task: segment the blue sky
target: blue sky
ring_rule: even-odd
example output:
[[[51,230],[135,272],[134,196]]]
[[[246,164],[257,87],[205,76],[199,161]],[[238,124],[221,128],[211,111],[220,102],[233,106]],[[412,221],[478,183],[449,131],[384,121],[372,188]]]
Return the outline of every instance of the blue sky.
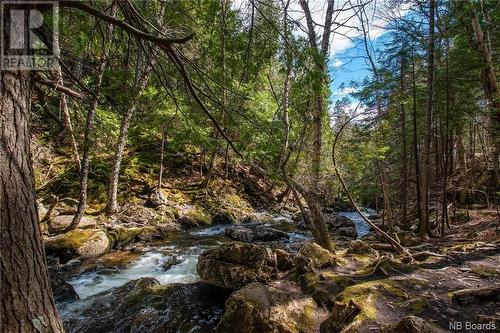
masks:
[[[364,78],[371,75],[371,69],[366,54],[362,38],[356,38],[352,46],[334,55],[329,62],[329,72],[331,80],[330,88],[331,92],[331,98],[332,106],[334,102],[348,95],[351,100],[353,106],[359,102],[348,94],[354,90],[350,82],[362,82]],[[383,50],[388,38],[388,34],[384,31],[371,40],[372,50],[372,56],[376,57],[377,50]],[[336,44],[333,42],[331,46],[333,50]]]

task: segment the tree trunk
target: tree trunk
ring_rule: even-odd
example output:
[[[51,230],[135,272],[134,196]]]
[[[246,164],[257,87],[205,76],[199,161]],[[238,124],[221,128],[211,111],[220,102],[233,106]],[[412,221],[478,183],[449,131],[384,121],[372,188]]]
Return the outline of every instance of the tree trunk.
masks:
[[[106,213],[109,215],[116,213],[118,208],[117,201],[117,194],[120,170],[127,137],[128,130],[130,123],[132,117],[136,109],[135,105],[130,106],[126,111],[122,118],[118,140],[113,158],[112,169],[110,174],[108,190],[108,199],[106,209]]]
[[[292,61],[292,53],[286,48],[285,52],[287,63],[287,68],[283,91],[283,113],[282,118],[285,136],[282,154],[280,161],[279,166],[283,179],[291,189],[295,199],[302,213],[304,220],[311,230],[316,243],[331,252],[334,252],[334,250],[321,208],[316,193],[297,183],[288,175],[286,167],[288,161],[292,153],[292,149],[289,141],[290,137],[290,123],[288,109],[290,88],[289,84]],[[290,1],[288,0],[285,7],[284,24],[284,35],[286,40],[288,27],[287,18],[287,11]],[[302,204],[298,192],[302,196],[308,205],[309,211],[306,211]],[[304,10],[308,12],[307,4],[300,0]],[[302,139],[305,134],[305,125],[302,134]],[[312,24],[309,12],[309,16],[308,22]],[[332,5],[329,1],[329,7]],[[287,44],[285,39],[285,45]]]
[[[323,34],[320,47],[318,47],[315,29],[315,23],[306,0],[299,0],[300,5],[303,10],[305,17],[307,26],[309,43],[311,48],[316,54],[314,61],[316,70],[319,77],[317,86],[313,88],[312,104],[313,112],[313,149],[311,163],[312,186],[317,192],[319,183],[321,164],[322,136],[322,120],[324,112],[323,99],[323,88],[325,84],[324,76],[326,69],[325,63],[327,59],[331,30],[332,21],[334,9],[334,0],[327,0],[328,4],[323,27]]]
[[[420,234],[423,238],[429,235],[429,187],[431,174],[430,159],[432,124],[433,95],[434,73],[434,30],[435,20],[434,16],[435,4],[435,0],[429,0],[429,36],[428,40],[427,69],[427,85],[426,108],[426,112],[425,131],[423,152],[422,179],[421,193],[422,199],[422,217],[420,223]]]
[[[323,99],[320,92],[315,93],[313,108],[313,152],[311,168],[312,176],[312,186],[317,189],[319,184],[321,161],[322,137],[322,127],[323,105]]]
[[[413,150],[415,161],[415,172],[416,194],[417,204],[416,209],[419,222],[420,223],[422,217],[421,192],[421,179],[420,162],[418,144],[419,140],[418,139],[417,114],[417,94],[416,83],[415,60],[413,55],[412,60],[412,80],[413,88],[412,86],[413,94],[412,116],[413,132]]]
[[[87,202],[87,197],[88,177],[90,165],[92,141],[93,128],[95,115],[99,104],[99,99],[100,91],[105,69],[107,65],[108,49],[103,50],[101,58],[95,85],[94,98],[91,106],[87,114],[84,133],[83,152],[80,175],[79,203],[75,214],[71,223],[65,228],[61,230],[51,230],[49,226],[49,232],[56,234],[67,232],[76,228],[77,228],[83,216]],[[107,23],[106,39],[104,42],[104,47],[109,47],[112,41],[113,31],[113,25]],[[114,2],[111,11],[113,16],[115,16],[118,8]]]
[[[401,175],[402,180],[401,185],[401,194],[402,224],[407,231],[409,228],[407,214],[407,195],[408,179],[407,160],[406,129],[406,113],[404,101],[404,92],[405,88],[404,81],[404,70],[405,60],[403,54],[401,57],[400,81],[401,99],[401,138],[402,142],[401,161],[402,162]]]
[[[202,183],[200,186],[202,188],[206,188],[209,186],[215,167],[217,157],[217,153],[219,148],[219,143],[216,143],[216,146],[215,146],[210,158],[208,170]],[[216,139],[217,137],[217,132],[216,134]]]
[[[482,58],[485,65],[482,76],[484,81],[485,91],[490,103],[490,107],[492,108],[490,116],[490,123],[493,145],[494,143],[493,162],[496,174],[498,173],[500,153],[500,88],[499,88],[496,76],[495,69],[490,48],[486,41],[476,13],[473,13],[472,22],[472,26],[477,42],[478,52]]]
[[[449,40],[447,37],[445,45],[445,57],[446,93],[446,99],[445,122],[445,133],[443,141],[444,141],[442,152],[444,156],[443,175],[442,192],[442,203],[441,226],[441,235],[445,235],[444,234],[445,225],[449,227],[448,214],[448,192],[447,186],[449,167],[449,162],[450,158],[449,151],[449,114],[450,108],[449,65]]]
[[[106,209],[106,213],[110,216],[118,211],[117,195],[120,171],[127,139],[130,122],[136,110],[138,98],[141,92],[146,86],[150,75],[147,72],[147,66],[143,64],[143,52],[140,40],[139,42],[137,54],[134,84],[133,90],[135,91],[135,95],[122,118],[118,139],[113,158],[112,168],[109,179],[108,192],[108,197]]]
[[[71,116],[69,110],[67,102],[66,94],[62,92],[60,94],[60,109],[63,115],[64,126],[70,141],[73,156],[79,173],[81,169],[81,163],[80,156],[78,150],[78,146],[72,124],[71,120]],[[61,59],[56,63],[56,68],[55,75],[57,80],[57,84],[64,86],[64,81],[63,79],[61,65],[60,66]],[[58,40],[53,43],[54,51],[55,54],[60,54],[59,42]],[[56,34],[55,38],[58,38],[58,34]]]
[[[0,186],[1,274],[0,320],[3,332],[63,332],[63,326],[56,309],[51,290],[35,200],[35,188],[30,147],[30,135],[28,127],[29,97],[29,72],[1,71],[0,103],[1,107],[0,124]]]
[[[160,160],[160,166],[158,178],[158,183],[157,190],[160,195],[160,193],[162,187],[163,167],[164,156],[165,136],[165,130],[162,126],[162,139],[161,143]]]

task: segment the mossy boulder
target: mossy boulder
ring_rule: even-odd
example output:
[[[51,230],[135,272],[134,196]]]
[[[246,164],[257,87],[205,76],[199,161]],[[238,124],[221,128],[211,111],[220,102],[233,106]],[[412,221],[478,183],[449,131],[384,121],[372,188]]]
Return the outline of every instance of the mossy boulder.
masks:
[[[185,205],[180,207],[178,211],[178,217],[176,221],[180,225],[182,229],[189,229],[202,226],[206,226],[211,224],[212,220],[211,216],[203,209],[201,207],[189,205]]]
[[[76,229],[67,233],[51,237],[45,238],[45,247],[48,253],[53,253],[60,257],[62,261],[66,261],[74,257],[78,257],[89,258],[101,256],[109,251],[111,247],[111,243],[106,233],[101,229]]]
[[[318,307],[314,300],[309,296],[290,291],[280,289],[260,283],[254,282],[233,293],[226,302],[225,306],[226,310],[217,328],[217,332],[222,333],[230,332],[249,333],[289,333],[312,332],[317,331],[319,325],[320,319],[318,315]]]
[[[335,256],[329,251],[323,248],[315,243],[308,243],[301,247],[299,251],[296,259],[296,263],[297,267],[300,272],[305,272],[317,269],[319,269],[335,265],[336,261]]]
[[[197,266],[198,273],[203,281],[217,286],[235,290],[240,288],[252,282],[261,282],[266,283],[276,278],[277,274],[277,258],[275,253],[270,249],[265,247],[252,244],[234,243],[222,245],[219,247],[205,251],[199,258]]]
[[[346,288],[356,283],[349,277],[326,272],[324,273],[318,273],[310,272],[301,275],[298,280],[299,283],[303,291],[309,294],[320,304],[327,306],[332,306],[340,293]]]
[[[320,333],[342,332],[344,328],[350,324],[356,317],[361,311],[361,307],[352,300],[348,302],[337,302],[333,305],[332,314],[329,318],[322,323],[320,327]]]
[[[127,228],[120,226],[109,226],[107,232],[107,233],[111,240],[112,247],[118,248],[131,243],[142,233],[143,229],[142,227],[135,227]]]

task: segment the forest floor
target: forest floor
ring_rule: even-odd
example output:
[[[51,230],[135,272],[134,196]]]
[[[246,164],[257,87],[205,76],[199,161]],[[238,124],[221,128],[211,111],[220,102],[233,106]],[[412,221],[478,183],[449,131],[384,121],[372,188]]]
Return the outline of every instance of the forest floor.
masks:
[[[436,331],[439,327],[445,330],[465,332],[496,332],[500,327],[500,249],[499,224],[497,212],[492,210],[470,210],[470,220],[451,227],[446,236],[430,239],[416,247],[413,252],[422,252],[418,262],[403,264],[396,260],[396,254],[387,251],[373,250],[380,244],[367,241],[361,245],[354,242],[339,250],[338,254],[343,262],[335,267],[321,271],[308,287],[318,299],[328,299],[346,302],[353,299],[361,314],[343,323],[335,322],[337,328],[341,327],[348,331],[371,332],[381,330],[397,323],[404,317],[412,315],[426,319],[427,324],[437,325],[427,328]],[[342,276],[351,279],[349,285],[340,294],[328,292],[328,281],[338,281]],[[404,324],[395,331],[405,332]]]

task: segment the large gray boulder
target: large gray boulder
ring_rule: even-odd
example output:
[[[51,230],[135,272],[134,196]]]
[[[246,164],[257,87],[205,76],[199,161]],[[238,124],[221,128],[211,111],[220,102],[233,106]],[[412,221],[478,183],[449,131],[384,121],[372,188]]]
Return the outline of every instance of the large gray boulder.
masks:
[[[61,230],[69,226],[71,223],[74,217],[74,215],[60,215],[52,217],[51,218],[50,225],[56,230]],[[97,223],[95,219],[91,217],[85,216],[83,216],[78,225],[78,228],[82,229],[89,228],[95,228]]]
[[[261,282],[266,283],[276,278],[277,274],[277,255],[271,249],[253,244],[233,243],[222,245],[217,248],[205,251],[199,258],[197,266],[198,273],[204,282],[221,287],[236,290],[252,282]]]

